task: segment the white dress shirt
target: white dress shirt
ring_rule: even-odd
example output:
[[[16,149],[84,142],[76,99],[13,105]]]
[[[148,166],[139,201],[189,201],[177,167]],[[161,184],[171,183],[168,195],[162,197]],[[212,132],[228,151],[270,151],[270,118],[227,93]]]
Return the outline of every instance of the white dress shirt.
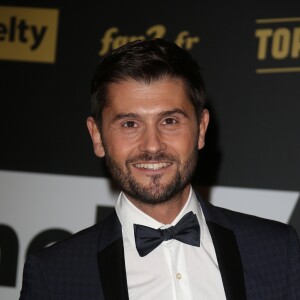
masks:
[[[129,297],[130,300],[189,300],[193,299],[212,300],[221,300],[226,299],[223,285],[215,251],[211,236],[206,224],[204,216],[200,205],[194,192],[191,187],[188,200],[182,210],[171,224],[162,224],[144,213],[132,204],[127,198],[124,193],[120,193],[116,206],[116,211],[122,226],[123,241],[124,245],[126,271]],[[184,215],[190,211],[194,212],[198,219],[200,227],[200,247],[191,246],[176,240],[163,241],[157,248],[144,257],[140,257],[136,249],[133,224],[138,224],[157,229],[159,228],[164,229],[176,224]]]

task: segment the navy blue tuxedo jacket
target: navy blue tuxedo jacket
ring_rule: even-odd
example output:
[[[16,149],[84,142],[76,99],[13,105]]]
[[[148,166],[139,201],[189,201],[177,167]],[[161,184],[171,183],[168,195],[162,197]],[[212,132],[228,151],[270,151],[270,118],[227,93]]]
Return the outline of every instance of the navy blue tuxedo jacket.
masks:
[[[292,227],[276,222],[250,216],[216,207],[204,201],[200,200],[201,205],[214,243],[227,300],[300,300],[300,249],[297,235]],[[25,265],[23,277],[23,284],[20,300],[84,300],[111,300],[128,299],[128,295],[121,226],[115,211],[110,217],[102,222],[80,232],[66,240],[43,250],[34,255],[30,256]]]

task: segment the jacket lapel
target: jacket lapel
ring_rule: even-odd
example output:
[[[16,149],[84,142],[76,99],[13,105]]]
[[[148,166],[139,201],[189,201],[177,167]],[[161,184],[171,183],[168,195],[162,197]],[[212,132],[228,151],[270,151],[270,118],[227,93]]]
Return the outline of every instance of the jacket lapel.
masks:
[[[244,278],[242,265],[240,255],[234,233],[230,230],[215,223],[207,222],[214,244],[215,249],[223,282],[225,292],[227,300],[242,300],[246,299],[246,295]]]
[[[121,226],[117,217],[115,211],[110,218],[105,221],[103,225],[103,230],[100,235],[98,249],[98,265],[102,288],[105,300],[129,300],[128,292],[126,274],[124,252],[122,234],[121,230]]]
[[[227,218],[222,210],[200,199],[201,206],[203,210],[206,220],[209,229],[212,237],[217,257],[224,288],[227,300],[243,300],[247,299],[245,285],[243,269],[240,253],[234,232],[231,227]]]

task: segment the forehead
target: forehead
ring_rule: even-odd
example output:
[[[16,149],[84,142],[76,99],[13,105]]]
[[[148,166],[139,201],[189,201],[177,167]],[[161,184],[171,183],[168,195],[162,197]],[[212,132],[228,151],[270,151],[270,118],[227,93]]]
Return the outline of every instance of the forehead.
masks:
[[[176,78],[170,78],[168,77],[147,83],[142,81],[126,80],[115,83],[111,83],[108,87],[108,102],[107,108],[115,110],[125,110],[129,109],[142,110],[149,110],[170,109],[177,108],[194,109],[187,95],[183,80]]]

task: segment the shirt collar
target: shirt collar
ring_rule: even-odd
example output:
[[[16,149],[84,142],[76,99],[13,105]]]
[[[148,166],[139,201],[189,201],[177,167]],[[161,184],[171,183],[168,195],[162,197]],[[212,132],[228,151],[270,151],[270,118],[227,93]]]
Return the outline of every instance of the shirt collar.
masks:
[[[123,192],[121,192],[118,198],[116,205],[116,212],[122,226],[123,234],[126,234],[131,244],[135,247],[134,228],[133,224],[138,224],[146,226],[157,229],[162,227],[165,228],[169,225],[176,225],[179,220],[187,213],[191,211],[196,214],[197,218],[199,222],[200,228],[201,233],[206,230],[202,230],[206,227],[205,219],[199,202],[195,193],[190,186],[190,191],[187,202],[174,220],[171,224],[164,224],[157,221],[143,212],[131,203]],[[201,243],[206,235],[201,234]]]

